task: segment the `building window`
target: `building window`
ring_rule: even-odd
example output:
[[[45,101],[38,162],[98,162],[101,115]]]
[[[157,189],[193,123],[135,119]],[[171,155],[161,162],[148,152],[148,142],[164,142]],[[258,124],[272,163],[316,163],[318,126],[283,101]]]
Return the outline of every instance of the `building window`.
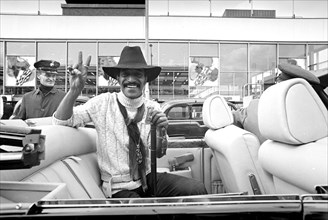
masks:
[[[220,44],[220,62],[221,60],[220,69],[220,79],[219,77],[220,82],[219,87],[220,85],[220,94],[227,97],[229,100],[236,101],[241,101],[243,94],[243,87],[248,83],[247,76],[247,44]]]
[[[308,69],[316,76],[320,78],[321,84],[325,87],[326,85],[325,91],[328,95],[328,78],[327,74],[328,66],[328,44],[320,44],[314,45],[308,45],[307,57],[308,65]]]
[[[35,49],[35,42],[6,42],[6,50],[7,52],[5,60],[5,71],[4,78],[5,94],[10,94],[19,97],[28,92],[34,90],[36,83],[36,74],[34,70],[34,64],[36,60]],[[12,98],[15,100],[15,97]]]
[[[99,53],[98,56],[98,78],[97,82],[98,94],[104,93],[107,92],[119,92],[120,90],[119,85],[117,80],[111,77],[107,78],[104,74],[102,67],[107,66],[113,66],[117,65],[120,57],[120,55],[124,47],[127,45],[126,42],[117,42],[113,43],[107,42],[101,42],[103,43],[99,43],[98,48]]]
[[[162,83],[164,77],[162,73],[155,79],[155,80],[149,83],[149,95],[151,98],[156,100],[159,101],[163,100],[161,96],[160,98],[160,91],[162,91],[162,89],[160,86]],[[150,65],[157,66],[159,66],[159,55],[158,51],[159,45],[157,42],[150,42],[149,45],[149,60],[146,62]]]
[[[189,48],[187,43],[159,43],[159,64],[162,68],[162,71],[160,75],[159,87],[160,87],[159,95],[165,100],[175,99],[180,98],[184,98],[188,97],[188,85],[185,83],[188,78],[188,72]],[[150,97],[153,98],[158,98],[156,97]]]
[[[103,66],[117,65],[122,48],[127,45],[141,47],[149,65],[161,66],[162,70],[158,78],[149,84],[149,97],[161,102],[173,99],[198,98],[205,98],[213,94],[220,94],[232,101],[242,101],[244,96],[255,95],[260,95],[262,91],[272,84],[274,77],[278,71],[277,65],[291,59],[296,60],[298,65],[305,69],[312,71],[318,77],[323,75],[328,68],[328,46],[326,42],[320,44],[284,43],[270,43],[266,44],[253,42],[247,43],[183,42],[150,42],[147,49],[144,42],[132,41],[106,42],[68,42],[58,40],[54,41],[20,41],[0,41],[0,71],[1,93],[5,95],[12,95],[12,101],[18,101],[22,95],[34,89],[38,83],[35,75],[34,64],[35,60],[48,59],[59,61],[61,65],[58,70],[59,74],[57,79],[56,86],[67,92],[69,88],[69,81],[66,72],[67,66],[77,64],[79,51],[83,51],[83,63],[91,55],[91,63],[85,87],[81,95],[90,97],[106,92],[120,92],[120,87],[114,79],[106,80],[102,69]],[[25,82],[18,77],[23,74],[29,74]],[[201,74],[197,78],[198,70]]]
[[[218,44],[208,43],[191,43],[190,46],[190,56],[210,56],[217,57],[219,56],[218,51],[219,51]]]
[[[261,94],[262,89],[262,85],[267,86],[271,86],[274,82],[277,70],[276,69],[277,46],[275,45],[253,44],[249,44],[250,76],[250,82],[247,87],[248,91],[257,96]]]
[[[4,42],[0,42],[0,86],[1,84],[0,89],[0,93],[3,94],[4,94],[4,74],[3,76],[4,70]]]
[[[307,61],[308,59],[308,69],[310,70],[317,71],[326,69],[327,71],[328,67],[328,44],[321,44],[317,45],[309,45],[308,48]]]
[[[66,79],[66,50],[66,43],[62,42],[61,43],[55,42],[41,42],[37,44],[37,60],[54,60],[60,63],[60,67],[57,69],[58,73],[58,74],[56,78],[56,87],[61,90],[66,91],[65,85]]]
[[[298,65],[304,69],[308,69],[306,67],[306,61],[305,44],[280,44],[279,47],[279,63],[286,63],[288,59],[293,59],[297,61],[297,65]]]

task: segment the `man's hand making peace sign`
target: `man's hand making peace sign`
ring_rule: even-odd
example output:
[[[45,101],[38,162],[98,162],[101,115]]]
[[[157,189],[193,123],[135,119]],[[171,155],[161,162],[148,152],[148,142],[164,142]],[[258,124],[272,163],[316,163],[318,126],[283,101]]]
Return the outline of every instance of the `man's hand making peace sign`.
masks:
[[[87,78],[87,75],[91,60],[91,56],[88,56],[86,61],[84,65],[83,62],[83,56],[81,51],[80,50],[78,57],[78,63],[73,66],[74,67],[69,66],[68,69],[68,71],[70,75],[70,89],[73,91],[78,93],[79,94],[83,89],[85,85],[85,82]]]
[[[84,87],[91,59],[91,55],[90,57],[89,55],[84,65],[83,64],[83,59],[82,52],[79,52],[78,61],[79,62],[72,67],[68,67],[68,72],[70,75],[70,89],[59,105],[56,112],[55,113],[56,118],[60,119],[61,120],[66,120],[70,118],[72,116],[73,112],[73,107],[75,102],[77,98],[81,93]]]

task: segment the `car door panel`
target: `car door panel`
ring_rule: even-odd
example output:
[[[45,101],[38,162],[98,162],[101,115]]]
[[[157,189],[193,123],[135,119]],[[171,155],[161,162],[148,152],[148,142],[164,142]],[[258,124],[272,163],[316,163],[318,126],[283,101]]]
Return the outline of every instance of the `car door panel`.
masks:
[[[189,139],[169,138],[169,143],[166,155],[161,158],[157,159],[157,167],[160,169],[166,168],[167,171],[171,170],[169,160],[171,160],[182,155],[193,154],[194,158],[193,160],[185,163],[175,169],[178,171],[184,169],[189,166],[191,170],[191,177],[201,181],[204,183],[208,193],[220,193],[222,188],[221,180],[211,151],[206,144],[203,139]],[[177,174],[179,172],[171,172]]]

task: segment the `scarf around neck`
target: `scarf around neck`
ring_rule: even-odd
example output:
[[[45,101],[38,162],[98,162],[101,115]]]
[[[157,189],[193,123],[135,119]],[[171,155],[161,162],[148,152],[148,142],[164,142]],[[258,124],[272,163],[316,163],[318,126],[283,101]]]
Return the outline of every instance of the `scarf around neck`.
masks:
[[[146,191],[148,187],[147,188],[146,175],[146,152],[145,147],[142,140],[141,141],[140,132],[137,123],[141,121],[143,117],[145,109],[145,105],[143,103],[143,97],[135,99],[129,99],[120,92],[117,97],[117,102],[127,127],[129,138],[129,160],[130,174],[133,180],[135,181],[139,179],[141,180],[143,190]],[[129,119],[127,112],[126,107],[135,108],[138,106],[137,113],[133,119]]]

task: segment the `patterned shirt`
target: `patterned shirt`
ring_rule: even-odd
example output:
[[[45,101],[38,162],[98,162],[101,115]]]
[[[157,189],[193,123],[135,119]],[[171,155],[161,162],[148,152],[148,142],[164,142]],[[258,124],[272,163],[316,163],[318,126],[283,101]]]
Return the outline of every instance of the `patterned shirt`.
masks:
[[[111,184],[111,191],[113,194],[123,189],[131,190],[141,186],[141,180],[133,181],[130,175],[129,160],[129,138],[126,124],[118,106],[117,99],[118,98],[121,104],[126,107],[129,118],[134,118],[137,112],[137,108],[141,106],[144,102],[146,110],[149,105],[160,111],[160,106],[157,102],[146,99],[142,97],[135,99],[127,99],[122,92],[119,93],[104,93],[94,97],[83,105],[74,107],[72,117],[65,121],[57,119],[53,116],[53,123],[56,124],[77,127],[83,126],[87,123],[93,122],[98,135],[97,146],[97,154],[102,180]],[[146,112],[145,110],[142,120],[137,124],[140,132],[141,138],[147,150],[146,174],[150,173],[150,141],[150,124],[145,124]]]
[[[49,117],[53,115],[66,93],[62,91],[55,88],[55,87],[46,94],[43,94],[39,88],[30,92],[26,93],[22,98],[22,101],[19,112],[14,118],[17,119],[21,119],[25,120],[30,118],[34,118]]]

